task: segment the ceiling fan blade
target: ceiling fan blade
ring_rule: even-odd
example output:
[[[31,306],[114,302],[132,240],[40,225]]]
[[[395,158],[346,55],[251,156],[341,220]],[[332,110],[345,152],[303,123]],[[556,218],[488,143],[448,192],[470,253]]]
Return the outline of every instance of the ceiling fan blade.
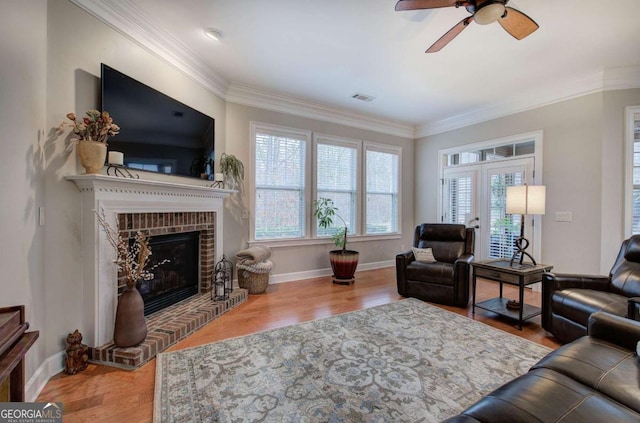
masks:
[[[458,35],[473,21],[473,16],[469,16],[461,21],[452,28],[439,39],[431,46],[424,53],[434,53],[439,51],[455,38]]]
[[[525,14],[511,7],[506,7],[506,16],[502,18],[498,19],[498,21],[503,28],[516,39],[520,40],[526,37],[538,29],[539,25],[535,21]]]
[[[428,9],[455,6],[458,1],[454,0],[399,0],[395,6],[395,11],[417,10],[422,9]],[[458,2],[461,3],[468,3],[466,2]]]

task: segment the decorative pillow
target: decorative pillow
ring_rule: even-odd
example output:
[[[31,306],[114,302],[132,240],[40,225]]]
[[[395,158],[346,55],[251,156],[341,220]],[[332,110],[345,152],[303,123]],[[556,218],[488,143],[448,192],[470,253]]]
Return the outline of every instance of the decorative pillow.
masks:
[[[415,257],[417,261],[421,262],[430,263],[436,262],[436,260],[433,254],[432,249],[433,248],[425,248],[427,249],[412,247],[413,252]]]

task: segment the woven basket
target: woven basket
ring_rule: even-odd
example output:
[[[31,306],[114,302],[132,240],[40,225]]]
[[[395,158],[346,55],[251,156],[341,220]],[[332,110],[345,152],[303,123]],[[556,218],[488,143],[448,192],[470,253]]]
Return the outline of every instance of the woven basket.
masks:
[[[238,265],[238,283],[241,288],[247,289],[249,294],[261,294],[265,292],[269,282],[269,272],[272,266],[272,262],[268,261],[259,264],[255,267],[259,267],[259,271],[252,271],[251,266]]]

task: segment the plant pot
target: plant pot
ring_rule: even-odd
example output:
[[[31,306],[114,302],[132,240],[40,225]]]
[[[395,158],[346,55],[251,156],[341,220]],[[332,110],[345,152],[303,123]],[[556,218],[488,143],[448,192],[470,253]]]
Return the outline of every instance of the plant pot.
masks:
[[[97,174],[104,165],[107,153],[107,147],[106,143],[93,141],[79,140],[77,146],[78,157],[81,164],[85,169],[85,174]]]
[[[330,261],[333,272],[333,283],[340,284],[349,284],[353,283],[355,279],[354,276],[357,266],[359,257],[359,252],[351,250],[333,250],[329,252],[330,257]]]
[[[134,286],[126,288],[124,292],[120,295],[117,306],[114,331],[114,344],[118,347],[131,347],[139,344],[146,339],[147,331],[146,320],[144,314],[144,300],[134,284]]]

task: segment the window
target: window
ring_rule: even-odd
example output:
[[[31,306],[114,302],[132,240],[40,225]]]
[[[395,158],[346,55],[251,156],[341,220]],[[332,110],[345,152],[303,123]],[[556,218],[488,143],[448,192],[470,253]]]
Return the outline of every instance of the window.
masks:
[[[447,166],[451,166],[488,161],[493,160],[498,160],[516,156],[530,155],[535,153],[535,141],[525,141],[523,142],[509,143],[479,150],[462,151],[446,155]]]
[[[350,234],[355,234],[357,225],[357,190],[358,161],[360,146],[359,141],[339,139],[316,134],[315,138],[316,188],[316,199],[323,198],[331,198],[338,209],[337,213],[343,218]],[[318,228],[316,219],[316,232],[318,236],[332,236],[342,225],[341,219],[334,219],[333,226],[329,228]]]
[[[306,152],[309,134],[284,133],[266,128],[254,128],[254,176],[255,186],[254,209],[254,240],[293,238],[305,238],[306,216]]]
[[[626,237],[635,234],[640,234],[640,106],[627,107],[626,121],[627,155],[627,169],[625,202],[626,218],[625,229]]]
[[[252,168],[250,206],[252,212],[250,241],[270,241],[270,245],[303,245],[307,243],[323,243],[343,225],[339,218],[335,218],[333,228],[319,228],[313,213],[313,201],[322,198],[330,198],[338,209],[337,213],[344,219],[352,240],[367,236],[386,236],[400,232],[401,202],[399,192],[401,184],[400,173],[401,147],[366,143],[361,140],[342,138],[329,135],[317,134],[302,130],[251,122],[251,140]]]
[[[399,165],[399,150],[391,150],[367,144],[366,148],[366,221],[365,234],[381,234],[398,232],[398,215]]]

